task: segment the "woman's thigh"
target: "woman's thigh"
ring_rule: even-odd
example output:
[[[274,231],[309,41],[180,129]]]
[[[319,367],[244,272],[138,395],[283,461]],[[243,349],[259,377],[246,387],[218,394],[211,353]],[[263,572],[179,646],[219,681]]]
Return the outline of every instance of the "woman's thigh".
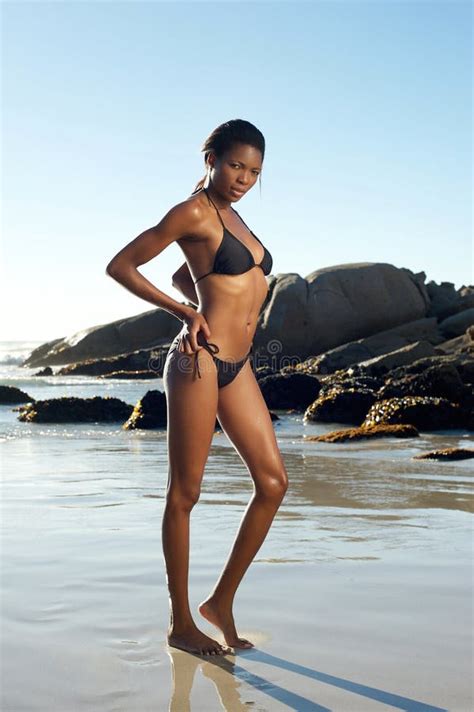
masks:
[[[194,358],[175,349],[172,353],[168,353],[163,372],[163,380],[167,401],[167,437],[169,468],[168,490],[174,488],[181,493],[185,492],[197,498],[215,427],[217,407],[217,378],[216,369],[211,356],[204,350],[199,350],[199,360],[201,367],[201,378],[195,378],[193,372]]]
[[[279,480],[282,485],[287,479],[286,469],[278,446],[271,417],[252,368],[249,359],[232,382],[219,390],[218,395],[217,415],[222,428],[233,444],[241,458],[247,466],[257,488],[266,486],[269,479]]]

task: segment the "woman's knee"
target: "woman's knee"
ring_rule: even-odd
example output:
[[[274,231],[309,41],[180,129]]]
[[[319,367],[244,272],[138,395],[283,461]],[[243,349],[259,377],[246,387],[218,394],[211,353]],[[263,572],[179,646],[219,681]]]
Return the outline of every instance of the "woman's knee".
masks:
[[[201,482],[199,477],[199,482],[195,483],[188,482],[171,485],[166,494],[166,505],[168,508],[189,511],[196,505],[199,500],[201,491]]]
[[[259,475],[254,477],[255,488],[258,495],[268,500],[279,502],[284,498],[288,488],[288,476],[285,468],[282,466],[277,468],[269,468],[267,469]]]

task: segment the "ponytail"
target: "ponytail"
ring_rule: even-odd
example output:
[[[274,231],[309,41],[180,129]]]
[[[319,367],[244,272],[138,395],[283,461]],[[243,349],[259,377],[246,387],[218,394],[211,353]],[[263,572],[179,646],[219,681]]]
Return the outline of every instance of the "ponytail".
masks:
[[[193,195],[194,194],[200,190],[204,185],[207,177],[207,173],[204,177],[199,180],[191,194]]]

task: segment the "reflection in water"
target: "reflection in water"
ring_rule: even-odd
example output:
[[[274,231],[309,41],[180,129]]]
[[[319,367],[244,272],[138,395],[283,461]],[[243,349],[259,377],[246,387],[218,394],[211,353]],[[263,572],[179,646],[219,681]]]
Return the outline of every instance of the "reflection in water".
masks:
[[[202,710],[263,708],[274,709],[277,701],[295,710],[324,710],[306,685],[309,679],[331,686],[325,700],[332,709],[331,694],[353,695],[364,709],[364,697],[415,711],[431,708],[401,695],[416,689],[435,703],[449,695],[466,700],[470,611],[472,544],[472,462],[413,461],[412,454],[454,443],[426,440],[338,445],[303,443],[299,432],[290,440],[279,438],[290,479],[289,490],[241,591],[239,621],[249,620],[256,612],[268,638],[258,637],[259,650],[239,652],[237,657],[207,659],[172,649],[173,691],[170,710],[189,710],[191,689],[213,680],[216,698]],[[8,709],[86,712],[91,709],[167,710],[169,703],[169,671],[163,661],[162,641],[168,620],[168,597],[159,534],[167,480],[166,443],[161,434],[121,432],[114,427],[30,426],[17,424],[8,410],[7,430],[22,435],[3,444],[2,514],[3,642],[8,651],[3,686]],[[192,515],[190,590],[197,601],[209,591],[224,563],[253,489],[250,475],[233,449],[216,437],[204,475],[201,497]],[[325,660],[315,671],[315,648]],[[389,691],[377,689],[381,679],[390,680]],[[285,605],[297,592],[298,606]],[[341,673],[340,661],[347,659],[347,674]],[[254,641],[256,631],[240,631]],[[194,677],[198,664],[205,680]],[[288,658],[270,657],[272,651]]]
[[[171,661],[172,675],[172,685],[169,712],[191,712],[191,693],[197,666],[201,667],[202,673],[214,684],[217,698],[225,712],[242,712],[255,702],[243,702],[239,694],[243,682],[248,686],[263,692],[269,697],[282,703],[290,709],[300,712],[330,712],[328,707],[320,705],[315,701],[269,681],[235,662],[227,656],[216,656],[209,659],[167,646],[167,651]],[[255,648],[251,650],[239,652],[239,657],[250,662],[264,663],[343,690],[358,696],[388,705],[395,709],[406,710],[413,712],[447,712],[446,708],[436,706],[386,690],[366,685],[357,681],[332,675],[285,659]],[[216,709],[215,705],[210,701],[207,709]]]
[[[166,645],[167,652],[171,661],[172,677],[172,685],[169,712],[191,712],[190,699],[196,669],[200,667],[204,676],[214,683],[217,697],[220,701],[223,710],[232,710],[232,712],[243,712],[248,709],[247,705],[243,704],[238,691],[241,684],[238,678],[234,674],[234,662],[227,656],[215,656],[208,658],[183,651]],[[211,704],[208,709],[213,709],[215,705]]]

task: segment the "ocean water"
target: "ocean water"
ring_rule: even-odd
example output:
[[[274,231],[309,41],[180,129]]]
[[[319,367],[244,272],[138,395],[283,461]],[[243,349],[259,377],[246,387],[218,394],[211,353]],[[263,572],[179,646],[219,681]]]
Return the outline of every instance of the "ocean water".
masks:
[[[123,431],[119,424],[39,424],[19,422],[12,406],[0,406],[0,433],[2,476],[2,557],[3,705],[4,710],[130,710],[167,709],[171,687],[160,692],[161,706],[155,706],[157,692],[147,674],[164,664],[161,652],[169,616],[160,528],[167,480],[166,431]],[[303,424],[302,414],[282,414],[274,426],[291,485],[268,536],[241,584],[242,595],[260,601],[262,615],[257,620],[278,626],[278,610],[264,612],[261,586],[267,566],[274,596],[290,575],[315,591],[302,593],[300,605],[286,613],[297,628],[305,609],[309,616],[318,597],[317,574],[334,570],[334,580],[349,587],[367,572],[380,586],[390,572],[401,571],[404,590],[413,594],[413,608],[397,613],[397,599],[390,597],[391,632],[394,619],[409,638],[422,595],[429,602],[424,623],[444,632],[436,643],[423,637],[417,679],[406,684],[432,703],[454,696],[459,710],[468,709],[470,697],[467,669],[471,661],[472,585],[473,460],[448,463],[412,460],[414,454],[443,446],[474,447],[472,434],[462,430],[429,432],[404,440],[386,438],[342,444],[304,442],[304,435],[333,431],[338,424]],[[201,497],[191,516],[190,600],[199,602],[222,567],[253,489],[246,468],[223,432],[215,434],[204,476]],[[33,377],[34,369],[21,369],[21,362],[36,342],[2,342],[0,349],[0,383],[19,387],[35,398],[111,395],[133,404],[150,389],[163,390],[161,379],[125,382],[85,377]],[[439,691],[434,694],[430,678],[439,665]],[[289,709],[273,700],[254,709]],[[120,681],[115,664],[125,666],[128,682]],[[383,606],[374,613],[382,627],[386,624]],[[89,677],[81,679],[76,666],[86,664]],[[378,709],[361,703],[350,710]],[[195,704],[192,709],[223,709]],[[245,684],[239,700],[246,700]],[[267,632],[260,630],[262,646]],[[307,651],[309,640],[300,643]]]

